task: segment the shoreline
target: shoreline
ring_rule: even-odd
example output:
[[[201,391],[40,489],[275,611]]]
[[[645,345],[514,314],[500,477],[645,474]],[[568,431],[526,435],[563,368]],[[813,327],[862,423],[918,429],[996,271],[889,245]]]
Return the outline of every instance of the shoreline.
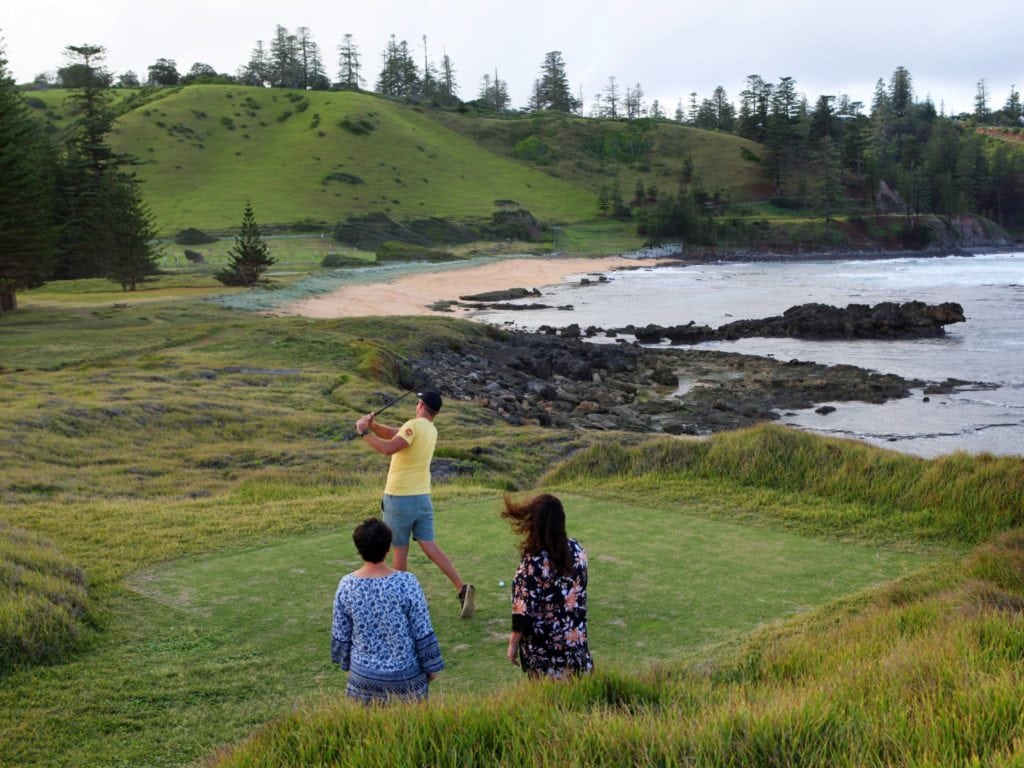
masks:
[[[270,314],[281,316],[300,316],[315,319],[331,319],[352,317],[413,316],[436,315],[470,317],[477,309],[455,305],[445,309],[434,309],[432,305],[459,300],[463,296],[517,288],[538,289],[564,282],[570,278],[645,267],[702,265],[717,262],[838,261],[858,261],[915,258],[971,257],[990,253],[1014,253],[1024,251],[1024,246],[982,247],[952,251],[831,251],[781,252],[759,251],[717,251],[710,249],[698,254],[688,253],[673,257],[643,258],[624,256],[565,257],[561,256],[522,256],[500,257],[491,262],[431,273],[426,272],[396,276],[383,275],[381,280],[345,285],[326,293],[296,301],[278,308]]]
[[[277,309],[274,315],[296,315],[316,319],[329,319],[349,317],[376,317],[398,315],[451,315],[468,316],[475,310],[464,308],[445,311],[431,309],[431,305],[465,296],[517,287],[532,289],[553,285],[572,277],[606,273],[622,269],[663,264],[668,260],[641,260],[619,256],[601,257],[511,257],[484,264],[434,273],[422,273],[387,278],[381,281],[346,285],[324,294],[301,300]]]

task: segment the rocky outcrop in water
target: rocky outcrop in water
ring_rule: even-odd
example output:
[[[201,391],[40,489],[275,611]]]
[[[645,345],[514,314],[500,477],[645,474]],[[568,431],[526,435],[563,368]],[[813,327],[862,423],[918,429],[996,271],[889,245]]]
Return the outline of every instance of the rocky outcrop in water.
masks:
[[[715,340],[731,340],[750,337],[782,337],[821,340],[862,339],[899,339],[935,337],[945,334],[944,326],[965,321],[962,305],[953,302],[931,305],[917,301],[901,303],[883,302],[876,305],[851,304],[844,308],[817,303],[810,303],[792,307],[780,316],[731,322],[715,329],[705,325],[690,324],[665,327],[651,324],[643,327],[629,326],[612,330],[614,334],[632,334],[640,343],[653,344],[667,339],[674,345],[698,343]]]

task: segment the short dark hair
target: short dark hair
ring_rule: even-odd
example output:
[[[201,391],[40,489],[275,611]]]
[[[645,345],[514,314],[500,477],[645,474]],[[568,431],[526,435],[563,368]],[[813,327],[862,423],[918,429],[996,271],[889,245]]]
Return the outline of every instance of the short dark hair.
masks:
[[[391,546],[392,540],[392,532],[388,525],[378,518],[371,517],[365,520],[357,526],[353,534],[353,541],[360,556],[365,562],[376,563],[382,562]]]

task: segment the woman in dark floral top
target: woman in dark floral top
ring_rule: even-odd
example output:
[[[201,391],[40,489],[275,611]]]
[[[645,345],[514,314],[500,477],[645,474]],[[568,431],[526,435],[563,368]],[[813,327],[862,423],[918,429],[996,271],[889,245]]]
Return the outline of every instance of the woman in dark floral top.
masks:
[[[564,510],[559,499],[549,494],[542,494],[519,505],[506,496],[502,516],[511,522],[513,530],[523,537],[520,546],[522,560],[513,580],[512,597],[512,625],[507,652],[508,658],[530,676],[560,678],[593,672],[593,664],[587,641],[587,613],[586,594],[588,570],[586,553],[580,544],[566,535]]]

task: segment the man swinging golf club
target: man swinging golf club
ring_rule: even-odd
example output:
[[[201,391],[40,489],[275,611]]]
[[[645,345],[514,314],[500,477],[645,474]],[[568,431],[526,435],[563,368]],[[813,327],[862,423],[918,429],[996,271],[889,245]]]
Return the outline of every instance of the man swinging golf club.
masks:
[[[362,416],[356,423],[356,431],[375,451],[390,458],[390,465],[382,502],[383,519],[393,531],[393,569],[406,571],[410,536],[418,542],[426,555],[437,565],[453,584],[458,593],[462,619],[472,616],[475,610],[475,590],[473,585],[464,582],[447,556],[436,543],[434,529],[434,511],[432,503],[430,466],[437,439],[437,431],[433,421],[443,406],[439,392],[428,390],[417,393],[415,417],[396,428],[376,422],[374,412]]]

